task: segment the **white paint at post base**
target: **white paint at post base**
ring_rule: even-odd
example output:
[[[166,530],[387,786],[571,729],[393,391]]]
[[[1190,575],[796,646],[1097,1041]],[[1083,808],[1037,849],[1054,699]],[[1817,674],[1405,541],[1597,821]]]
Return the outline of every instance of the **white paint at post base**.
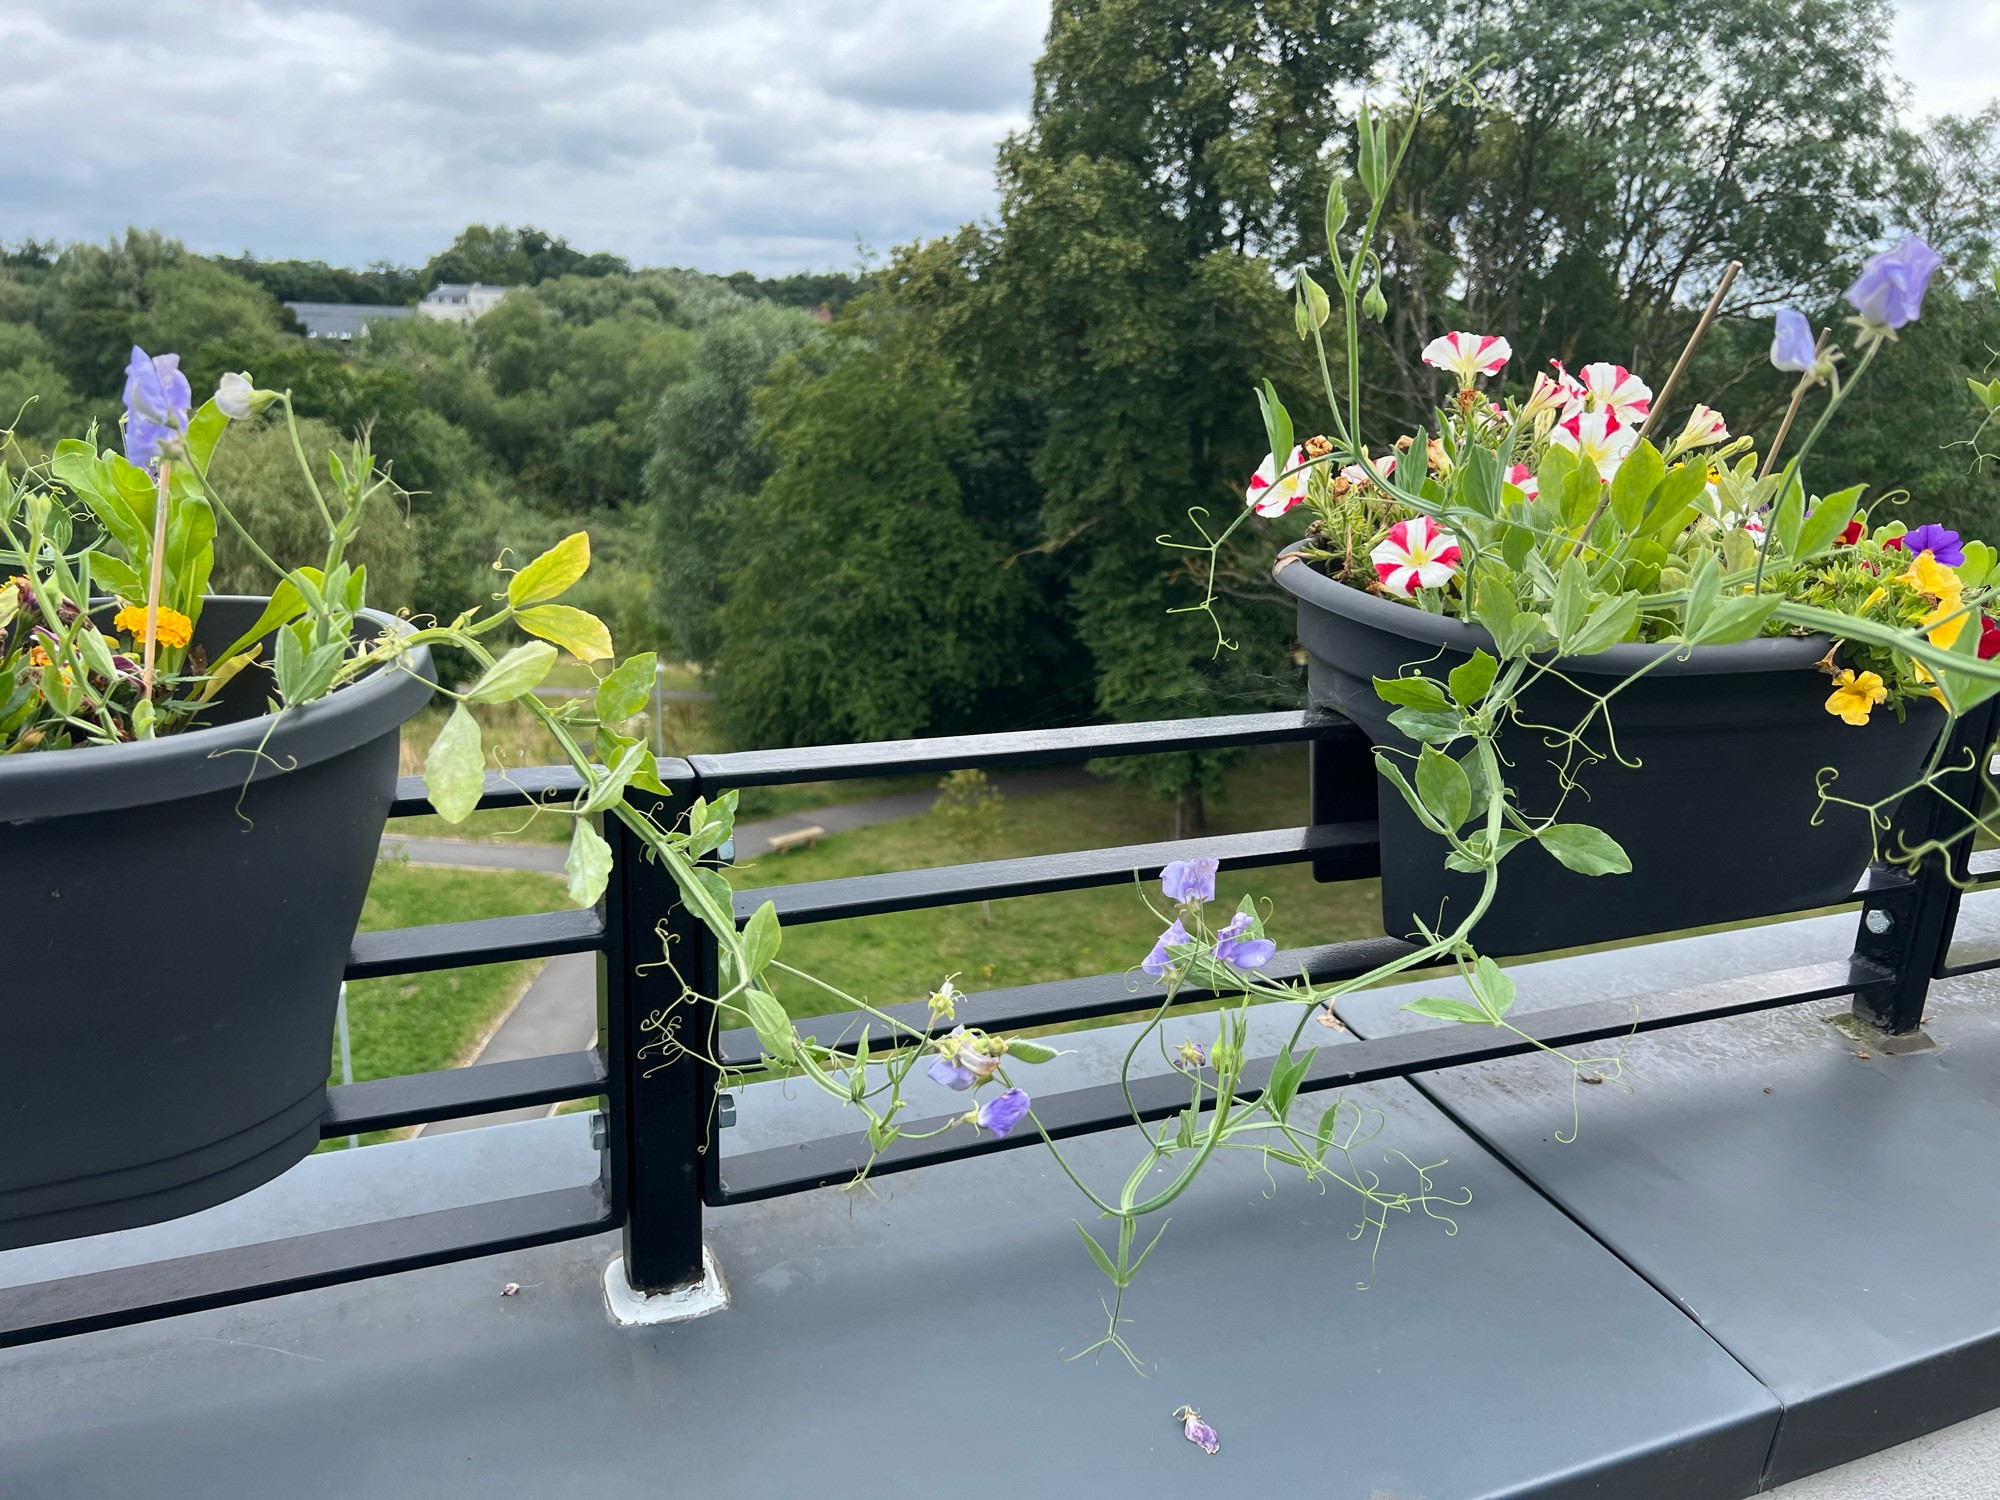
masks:
[[[631,1287],[624,1270],[622,1256],[614,1257],[606,1267],[603,1282],[606,1305],[614,1323],[628,1327],[652,1326],[689,1320],[725,1310],[730,1303],[727,1283],[711,1250],[704,1246],[702,1280],[667,1293],[643,1294]]]

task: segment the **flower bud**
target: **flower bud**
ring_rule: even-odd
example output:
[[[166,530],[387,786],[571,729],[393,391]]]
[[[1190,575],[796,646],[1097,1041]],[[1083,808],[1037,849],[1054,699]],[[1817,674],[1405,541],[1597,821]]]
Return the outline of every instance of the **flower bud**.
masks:
[[[1297,274],[1297,288],[1302,306],[1310,318],[1313,329],[1323,327],[1330,317],[1330,299],[1325,292],[1302,268]]]
[[[265,410],[278,397],[276,392],[257,389],[248,372],[227,372],[220,378],[214,399],[217,408],[230,420],[243,420]]]
[[[1329,185],[1325,213],[1325,224],[1329,254],[1338,261],[1338,234],[1348,218],[1348,208],[1341,174],[1336,170]]]
[[[1362,310],[1365,316],[1378,322],[1385,319],[1388,310],[1387,303],[1378,280],[1370,285],[1362,300]]]

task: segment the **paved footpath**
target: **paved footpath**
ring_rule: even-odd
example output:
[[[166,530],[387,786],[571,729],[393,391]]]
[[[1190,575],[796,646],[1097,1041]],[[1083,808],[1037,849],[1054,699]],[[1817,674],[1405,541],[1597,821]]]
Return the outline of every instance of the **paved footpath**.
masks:
[[[547,962],[469,1065],[483,1064],[585,1049],[595,1044],[597,1011],[595,954],[560,955]],[[770,852],[769,838],[816,825],[831,835],[921,815],[929,811],[937,792],[928,790],[808,810],[737,826],[738,863]],[[565,846],[392,836],[382,839],[383,857],[422,866],[563,872]],[[1002,795],[1014,796],[1085,787],[1095,780],[1079,766],[993,778]],[[550,1106],[532,1107],[428,1124],[417,1133],[433,1135],[540,1117],[553,1113]]]

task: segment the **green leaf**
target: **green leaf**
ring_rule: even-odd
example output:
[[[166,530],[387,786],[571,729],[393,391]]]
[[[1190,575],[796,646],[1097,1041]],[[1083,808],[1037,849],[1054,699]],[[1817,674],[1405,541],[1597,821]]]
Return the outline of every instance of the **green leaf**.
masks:
[[[1538,494],[1547,499],[1558,500],[1563,496],[1565,485],[1576,466],[1574,455],[1567,449],[1555,444],[1549,444],[1536,474]]]
[[[1638,528],[1646,512],[1646,503],[1665,476],[1665,465],[1661,454],[1648,439],[1641,439],[1631,453],[1623,460],[1611,482],[1610,493],[1610,512],[1621,532],[1630,533]]]
[[[1438,1019],[1478,1025],[1493,1025],[1493,1019],[1480,1007],[1466,1002],[1440,997],[1425,997],[1402,1005],[1402,1010]]]
[[[1458,714],[1454,711],[1434,712],[1405,707],[1397,709],[1388,715],[1388,721],[1411,739],[1429,743],[1448,744],[1466,733]]]
[[[1865,485],[1856,485],[1822,499],[1805,520],[1792,555],[1801,560],[1810,558],[1827,549],[1845,531],[1865,490]],[[1961,569],[1961,581],[1971,585],[1976,581],[1966,578]]]
[[[590,542],[587,532],[578,532],[567,537],[512,576],[508,588],[508,603],[517,610],[557,598],[582,577],[590,565]]]
[[[1315,1055],[1316,1048],[1295,1059],[1288,1049],[1273,1061],[1270,1078],[1262,1094],[1261,1103],[1278,1120],[1285,1119]]]
[[[644,709],[654,687],[657,668],[657,653],[648,652],[633,655],[599,682],[595,697],[595,709],[598,719],[605,723],[618,723],[634,717]]]
[[[641,742],[635,740],[624,747],[615,763],[600,775],[593,776],[589,795],[580,812],[596,812],[622,799],[625,789],[643,765],[652,762],[651,751]]]
[[[1292,420],[1268,378],[1256,392],[1269,443],[1274,466],[1273,482],[1288,466],[1294,443],[1294,428]]]
[[[1442,826],[1455,830],[1464,823],[1470,812],[1471,790],[1468,777],[1457,761],[1429,744],[1425,744],[1421,750],[1416,770],[1416,786],[1425,806]]]
[[[1450,672],[1448,678],[1451,697],[1462,706],[1470,709],[1483,700],[1496,678],[1498,667],[1497,660],[1482,649],[1476,649],[1471,657]]]
[[[757,909],[744,927],[742,937],[744,960],[748,971],[743,977],[752,982],[760,977],[779,952],[782,939],[782,931],[774,902],[766,900]]]
[[[1461,462],[1452,476],[1463,504],[1483,516],[1494,517],[1501,512],[1503,478],[1495,453],[1481,446],[1473,445],[1461,450]]]
[[[1073,1221],[1093,1260],[1102,1272],[1117,1285],[1123,1285],[1116,1267],[1108,1254],[1078,1221]]]
[[[1739,642],[1756,637],[1783,600],[1781,595],[1764,594],[1732,597],[1720,600],[1707,615],[1699,633],[1690,638],[1697,644],[1714,645]]]
[[[203,471],[207,470],[220,437],[227,428],[230,419],[223,414],[211,397],[189,419],[185,440],[188,452]]]
[[[2000,408],[2000,377],[1983,383],[1972,377],[1967,377],[1967,383],[1972,393],[1984,411],[1991,413]]]
[[[1692,503],[1706,486],[1708,469],[1707,461],[1698,459],[1679,464],[1667,473],[1650,499],[1639,534],[1649,537],[1676,535],[1693,519]]]
[[[1803,523],[1804,494],[1798,480],[1794,478],[1777,507],[1771,523],[1771,541],[1775,545],[1776,555],[1790,559],[1798,556],[1798,546]]]
[[[1543,846],[1564,866],[1578,873],[1591,876],[1629,873],[1632,867],[1629,856],[1611,836],[1593,826],[1576,824],[1554,824],[1541,831],[1538,837]]]
[[[462,704],[456,706],[427,753],[424,775],[425,788],[436,812],[448,822],[458,823],[474,810],[483,791],[484,766],[479,725]],[[294,638],[289,629],[278,636],[280,655]]]
[[[1514,981],[1491,957],[1481,956],[1476,961],[1471,983],[1472,988],[1482,1007],[1496,1024],[1502,1020],[1514,1004],[1516,988]]]
[[[1549,626],[1555,637],[1558,651],[1568,654],[1571,641],[1582,628],[1590,612],[1591,598],[1588,567],[1573,554],[1562,563],[1558,578],[1558,585],[1548,613]]]
[[[556,661],[557,653],[554,647],[539,641],[525,643],[510,650],[488,669],[466,695],[470,701],[481,703],[509,702],[528,694],[544,680]]]
[[[603,894],[612,865],[612,854],[608,843],[586,817],[573,818],[572,838],[565,866],[570,897],[575,906],[584,907],[593,906]]]
[[[237,655],[277,627],[294,619],[304,613],[307,607],[305,598],[291,576],[279,583],[256,622],[223,653],[225,657]],[[319,569],[302,568],[294,571],[304,575],[316,587],[324,578]]]
[[[1198,1112],[1192,1105],[1180,1112],[1174,1144],[1181,1149],[1191,1149],[1197,1140],[1198,1130]]]
[[[1424,826],[1434,832],[1444,833],[1400,768],[1388,755],[1377,751],[1376,762],[1379,772],[1395,786],[1413,812]],[[1407,709],[1398,712],[1412,712]]]
[[[788,1015],[777,999],[762,989],[750,988],[740,995],[739,1002],[751,1022],[766,1053],[783,1061],[792,1062],[799,1056],[796,1045],[797,1037]]]
[[[1475,617],[1492,635],[1502,659],[1527,655],[1546,646],[1548,634],[1543,617],[1537,612],[1520,610],[1507,582],[1489,573],[1481,577],[1475,594]]]
[[[1450,707],[1444,688],[1431,679],[1419,676],[1390,679],[1372,679],[1377,697],[1387,702],[1427,711],[1445,711]]]
[[[543,605],[518,611],[513,619],[521,628],[568,651],[584,662],[606,659],[614,654],[609,630],[596,617],[582,610],[562,605]]]
[[[1006,1044],[1006,1054],[1008,1058],[1029,1064],[1040,1064],[1053,1060],[1062,1054],[1057,1050],[1038,1041],[1020,1038],[1009,1038]]]
[[[1991,545],[1978,541],[1967,541],[1962,546],[1966,561],[1956,570],[1964,587],[1970,589],[1979,587],[1990,580],[1996,561],[2000,561],[2000,553]]]
[[[1624,640],[1634,632],[1638,618],[1639,598],[1637,594],[1628,593],[1612,598],[1603,599],[1592,609],[1584,626],[1567,648],[1568,654],[1580,656],[1592,655]]]
[[[1720,599],[1720,575],[1719,566],[1713,554],[1705,550],[1695,559],[1688,583],[1688,600],[1684,608],[1683,623],[1683,637],[1691,643],[1695,641]]]

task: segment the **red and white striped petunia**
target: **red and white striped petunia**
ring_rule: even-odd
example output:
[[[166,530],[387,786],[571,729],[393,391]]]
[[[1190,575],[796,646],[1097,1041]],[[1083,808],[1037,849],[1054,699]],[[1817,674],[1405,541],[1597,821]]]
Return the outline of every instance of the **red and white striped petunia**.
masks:
[[[1358,463],[1349,465],[1342,469],[1341,476],[1356,487],[1372,482],[1367,468]],[[1393,475],[1397,460],[1397,454],[1391,453],[1371,458],[1370,462],[1377,474],[1386,479]]]
[[[1463,386],[1470,386],[1477,376],[1495,374],[1511,356],[1511,346],[1504,337],[1457,332],[1452,332],[1434,340],[1423,350],[1422,359],[1428,365],[1455,373]]]
[[[1652,391],[1644,382],[1623,366],[1609,363],[1594,363],[1584,367],[1579,380],[1585,394],[1585,411],[1606,411],[1621,425],[1641,425],[1649,414]]]
[[[1507,483],[1519,490],[1529,501],[1538,498],[1539,489],[1537,476],[1527,465],[1516,463],[1510,470],[1507,476]]]
[[[1594,465],[1603,480],[1609,481],[1637,443],[1637,429],[1620,425],[1608,410],[1580,412],[1559,423],[1550,434],[1550,443],[1563,447],[1576,454],[1579,462]]]
[[[1418,588],[1443,587],[1456,573],[1461,556],[1457,539],[1427,516],[1418,516],[1395,524],[1370,554],[1383,589],[1402,598],[1410,598]]]
[[[1703,447],[1726,441],[1729,435],[1725,419],[1717,412],[1703,404],[1696,404],[1676,444],[1683,449]]]
[[[1268,454],[1251,478],[1245,492],[1246,504],[1262,517],[1271,518],[1281,516],[1304,500],[1308,471],[1299,467],[1307,458],[1302,448],[1294,447],[1285,467],[1293,471],[1280,480],[1274,456]]]

